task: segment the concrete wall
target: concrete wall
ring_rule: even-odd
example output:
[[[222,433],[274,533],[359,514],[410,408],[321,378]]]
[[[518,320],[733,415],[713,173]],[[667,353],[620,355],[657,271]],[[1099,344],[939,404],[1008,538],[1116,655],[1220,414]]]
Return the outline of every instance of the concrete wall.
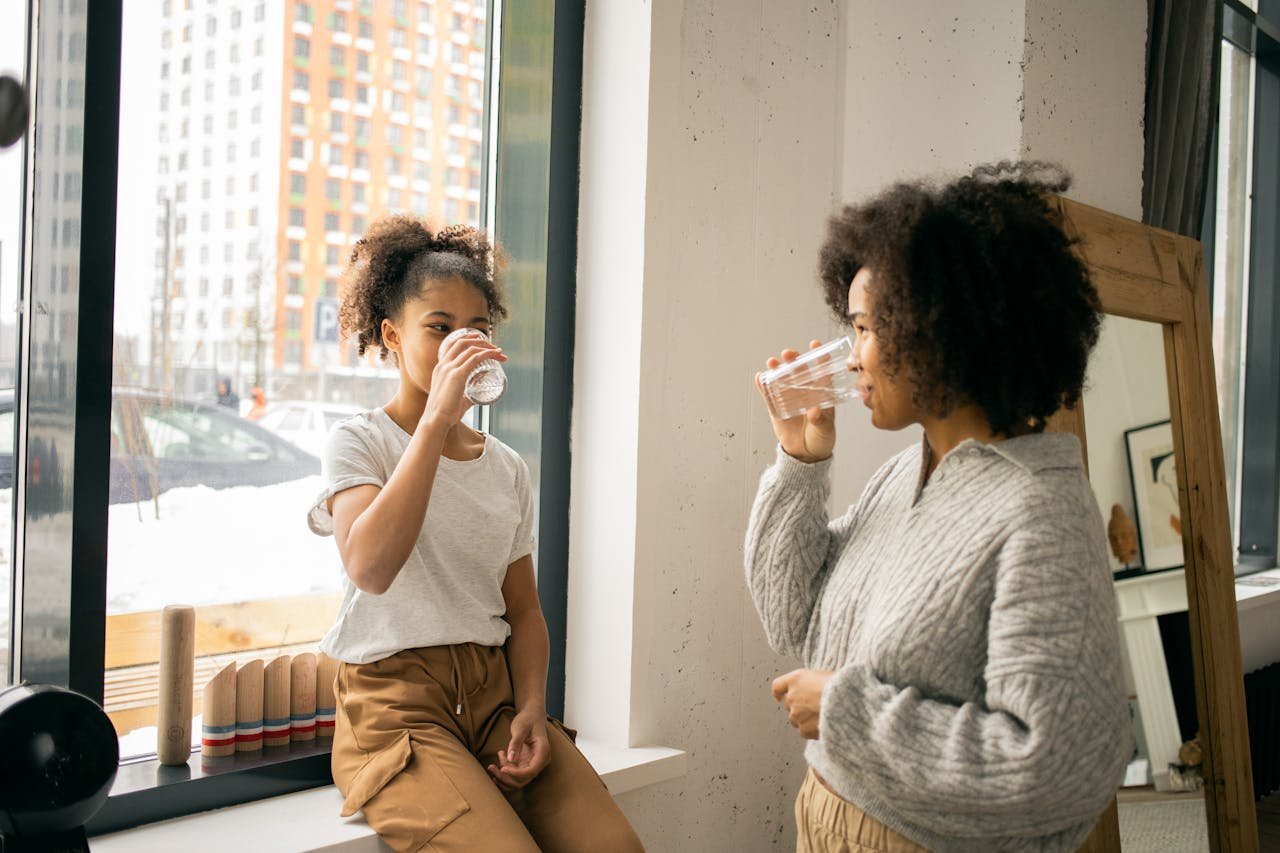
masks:
[[[1088,12],[1066,21],[1045,2],[769,2],[765,0],[607,0],[587,5],[578,334],[576,355],[567,717],[586,734],[618,743],[674,745],[691,753],[686,776],[618,798],[652,851],[745,851],[793,849],[792,802],[803,771],[802,746],[767,693],[770,679],[796,665],[769,652],[743,585],[741,543],[759,472],[772,460],[774,440],[750,379],[770,352],[832,333],[813,272],[826,218],[838,200],[856,198],[897,178],[958,172],[977,162],[1028,155],[1065,158],[1080,178],[1081,199],[1132,214],[1140,188],[1143,2],[1085,2]],[[876,466],[919,433],[879,434],[853,405],[840,413],[835,504],[851,501]],[[1132,61],[1115,60],[1107,87],[1097,88],[1096,56],[1067,48],[1067,34],[1080,43],[1103,37],[1126,46]],[[1055,130],[1056,122],[1087,120],[1090,140],[1111,140],[1081,151]],[[1063,102],[1052,114],[1024,117],[1021,106],[1033,96]],[[1043,91],[1028,92],[1025,65],[1044,68]]]

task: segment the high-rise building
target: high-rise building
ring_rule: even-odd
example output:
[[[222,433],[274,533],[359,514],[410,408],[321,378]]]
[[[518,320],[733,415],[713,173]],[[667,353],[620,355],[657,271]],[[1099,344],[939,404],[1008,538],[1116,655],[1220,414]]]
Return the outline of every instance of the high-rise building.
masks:
[[[152,307],[151,384],[192,392],[213,390],[212,374],[226,374],[243,383],[258,381],[270,364],[276,259],[274,255],[280,180],[280,69],[284,28],[278,4],[247,0],[217,3],[164,0],[160,27],[157,222],[156,289]]]
[[[354,243],[372,220],[389,212],[411,212],[438,224],[480,221],[485,79],[486,3],[482,0],[317,0],[268,3],[263,0],[165,0],[161,28],[157,285],[152,327],[154,382],[189,392],[211,389],[213,375],[229,375],[242,391],[252,384],[270,384],[290,397],[321,397],[329,383],[367,371],[349,347],[338,347],[334,323],[342,270]]]

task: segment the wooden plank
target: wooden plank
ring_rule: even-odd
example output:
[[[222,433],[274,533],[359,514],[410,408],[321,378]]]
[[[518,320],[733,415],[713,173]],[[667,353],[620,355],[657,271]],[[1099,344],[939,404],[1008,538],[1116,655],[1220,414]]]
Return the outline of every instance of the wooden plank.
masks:
[[[1254,802],[1235,590],[1234,566],[1211,339],[1207,286],[1198,242],[1183,240],[1181,271],[1195,278],[1185,298],[1185,321],[1165,326],[1174,445],[1178,468],[1188,607],[1206,790],[1206,806],[1211,850],[1250,853],[1259,849],[1256,810]]]
[[[323,593],[291,597],[256,600],[233,604],[196,607],[195,647],[197,655],[223,654],[321,639],[334,622],[341,599],[341,593]],[[107,616],[105,652],[107,670],[159,661],[161,611],[134,612]]]
[[[159,681],[158,664],[153,663],[107,671],[104,681],[104,708],[120,736],[139,728],[156,725]],[[313,642],[248,651],[237,655],[220,655],[197,658],[195,662],[194,683],[204,684],[226,665],[234,662],[238,669],[253,660],[269,660],[281,655],[294,655],[317,652],[317,643]],[[200,714],[202,710],[200,691],[195,691],[192,714]]]
[[[1064,217],[1065,230],[1079,241],[1079,250],[1088,265],[1106,313],[1159,323],[1181,321],[1182,293],[1187,287],[1180,274],[1177,235],[1144,226],[1112,213],[1059,197],[1056,202]]]

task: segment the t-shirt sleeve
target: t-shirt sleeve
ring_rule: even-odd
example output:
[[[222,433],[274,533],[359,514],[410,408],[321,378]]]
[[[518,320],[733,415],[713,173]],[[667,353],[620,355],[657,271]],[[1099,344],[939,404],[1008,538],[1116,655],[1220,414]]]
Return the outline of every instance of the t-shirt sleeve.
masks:
[[[514,536],[512,548],[508,561],[508,565],[525,556],[533,553],[535,548],[534,525],[534,507],[530,474],[527,465],[522,457],[517,456],[516,489],[521,517]]]
[[[355,423],[345,422],[338,424],[329,435],[322,458],[322,473],[326,484],[308,511],[308,525],[314,533],[324,536],[333,535],[333,520],[328,505],[330,499],[337,493],[361,485],[375,485],[381,487],[385,485],[384,467],[380,464],[366,437]]]

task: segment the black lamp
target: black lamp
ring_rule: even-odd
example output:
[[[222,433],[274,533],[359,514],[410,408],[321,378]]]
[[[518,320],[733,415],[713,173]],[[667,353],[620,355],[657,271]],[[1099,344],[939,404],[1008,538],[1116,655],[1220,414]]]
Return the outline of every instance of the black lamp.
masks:
[[[104,805],[117,772],[119,754],[117,735],[107,715],[95,702],[80,694],[56,686],[20,684],[0,691],[0,849],[5,853],[71,853],[89,850],[83,825]]]

